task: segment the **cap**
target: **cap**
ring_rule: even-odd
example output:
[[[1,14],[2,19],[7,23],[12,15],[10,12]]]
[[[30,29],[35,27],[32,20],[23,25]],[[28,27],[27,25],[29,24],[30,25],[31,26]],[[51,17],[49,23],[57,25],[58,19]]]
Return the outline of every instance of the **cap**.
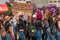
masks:
[[[7,21],[11,18],[8,16],[6,16],[5,19]]]
[[[33,18],[36,18],[38,16],[35,14],[34,13]]]

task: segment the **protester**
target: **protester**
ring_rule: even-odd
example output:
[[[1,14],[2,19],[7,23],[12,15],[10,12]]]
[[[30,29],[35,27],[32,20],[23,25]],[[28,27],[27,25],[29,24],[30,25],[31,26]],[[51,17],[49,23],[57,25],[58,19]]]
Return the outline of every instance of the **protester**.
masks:
[[[54,15],[52,11],[50,9],[48,16],[48,20],[49,26],[47,30],[48,32],[47,31],[48,36],[47,34],[48,37],[48,40],[55,40],[56,32],[56,26],[53,20],[54,16],[52,15]]]
[[[57,17],[58,19],[56,22],[57,31],[56,36],[56,40],[60,40],[60,15],[59,13]]]
[[[39,9],[36,9],[38,10],[31,15],[32,16],[25,15],[25,13],[24,12],[20,13],[16,14],[18,15],[13,15],[13,14],[5,16],[2,14],[0,14],[0,40],[60,40],[60,14],[56,15],[54,15],[53,11],[46,9],[44,9],[43,14],[43,16],[41,13]],[[30,22],[30,20],[31,20],[31,21]]]

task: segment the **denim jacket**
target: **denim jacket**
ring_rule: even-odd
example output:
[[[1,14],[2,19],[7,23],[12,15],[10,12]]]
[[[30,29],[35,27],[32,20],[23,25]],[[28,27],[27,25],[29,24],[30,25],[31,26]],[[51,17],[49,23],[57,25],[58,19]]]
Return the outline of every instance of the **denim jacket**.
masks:
[[[10,40],[11,38],[9,32],[6,36],[6,40]]]

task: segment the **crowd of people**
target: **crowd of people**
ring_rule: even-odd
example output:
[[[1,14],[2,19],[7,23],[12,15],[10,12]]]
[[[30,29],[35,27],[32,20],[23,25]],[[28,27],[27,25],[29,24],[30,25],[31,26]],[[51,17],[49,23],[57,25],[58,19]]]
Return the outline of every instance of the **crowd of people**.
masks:
[[[0,40],[60,40],[60,14],[59,13],[56,15],[55,16],[51,10],[45,10],[45,11],[42,16],[41,14],[40,14],[36,12],[35,13],[30,16],[32,17],[28,16],[26,20],[23,20],[23,15],[24,17],[23,13],[20,13],[20,14],[17,19],[13,14],[9,15],[8,14],[5,18],[4,15],[0,13]],[[31,20],[31,21],[30,22],[30,20]]]

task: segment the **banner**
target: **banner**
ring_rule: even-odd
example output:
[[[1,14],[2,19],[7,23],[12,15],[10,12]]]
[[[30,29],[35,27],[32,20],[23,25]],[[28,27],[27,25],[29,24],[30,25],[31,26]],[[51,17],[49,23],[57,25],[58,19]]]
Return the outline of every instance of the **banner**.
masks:
[[[6,4],[0,4],[0,13],[6,11],[8,11],[8,8]]]
[[[56,8],[57,10],[56,6],[47,6],[46,9],[54,11],[53,12],[55,16],[57,13],[57,11]],[[40,12],[43,16],[43,8],[37,8],[39,9],[39,14]]]

